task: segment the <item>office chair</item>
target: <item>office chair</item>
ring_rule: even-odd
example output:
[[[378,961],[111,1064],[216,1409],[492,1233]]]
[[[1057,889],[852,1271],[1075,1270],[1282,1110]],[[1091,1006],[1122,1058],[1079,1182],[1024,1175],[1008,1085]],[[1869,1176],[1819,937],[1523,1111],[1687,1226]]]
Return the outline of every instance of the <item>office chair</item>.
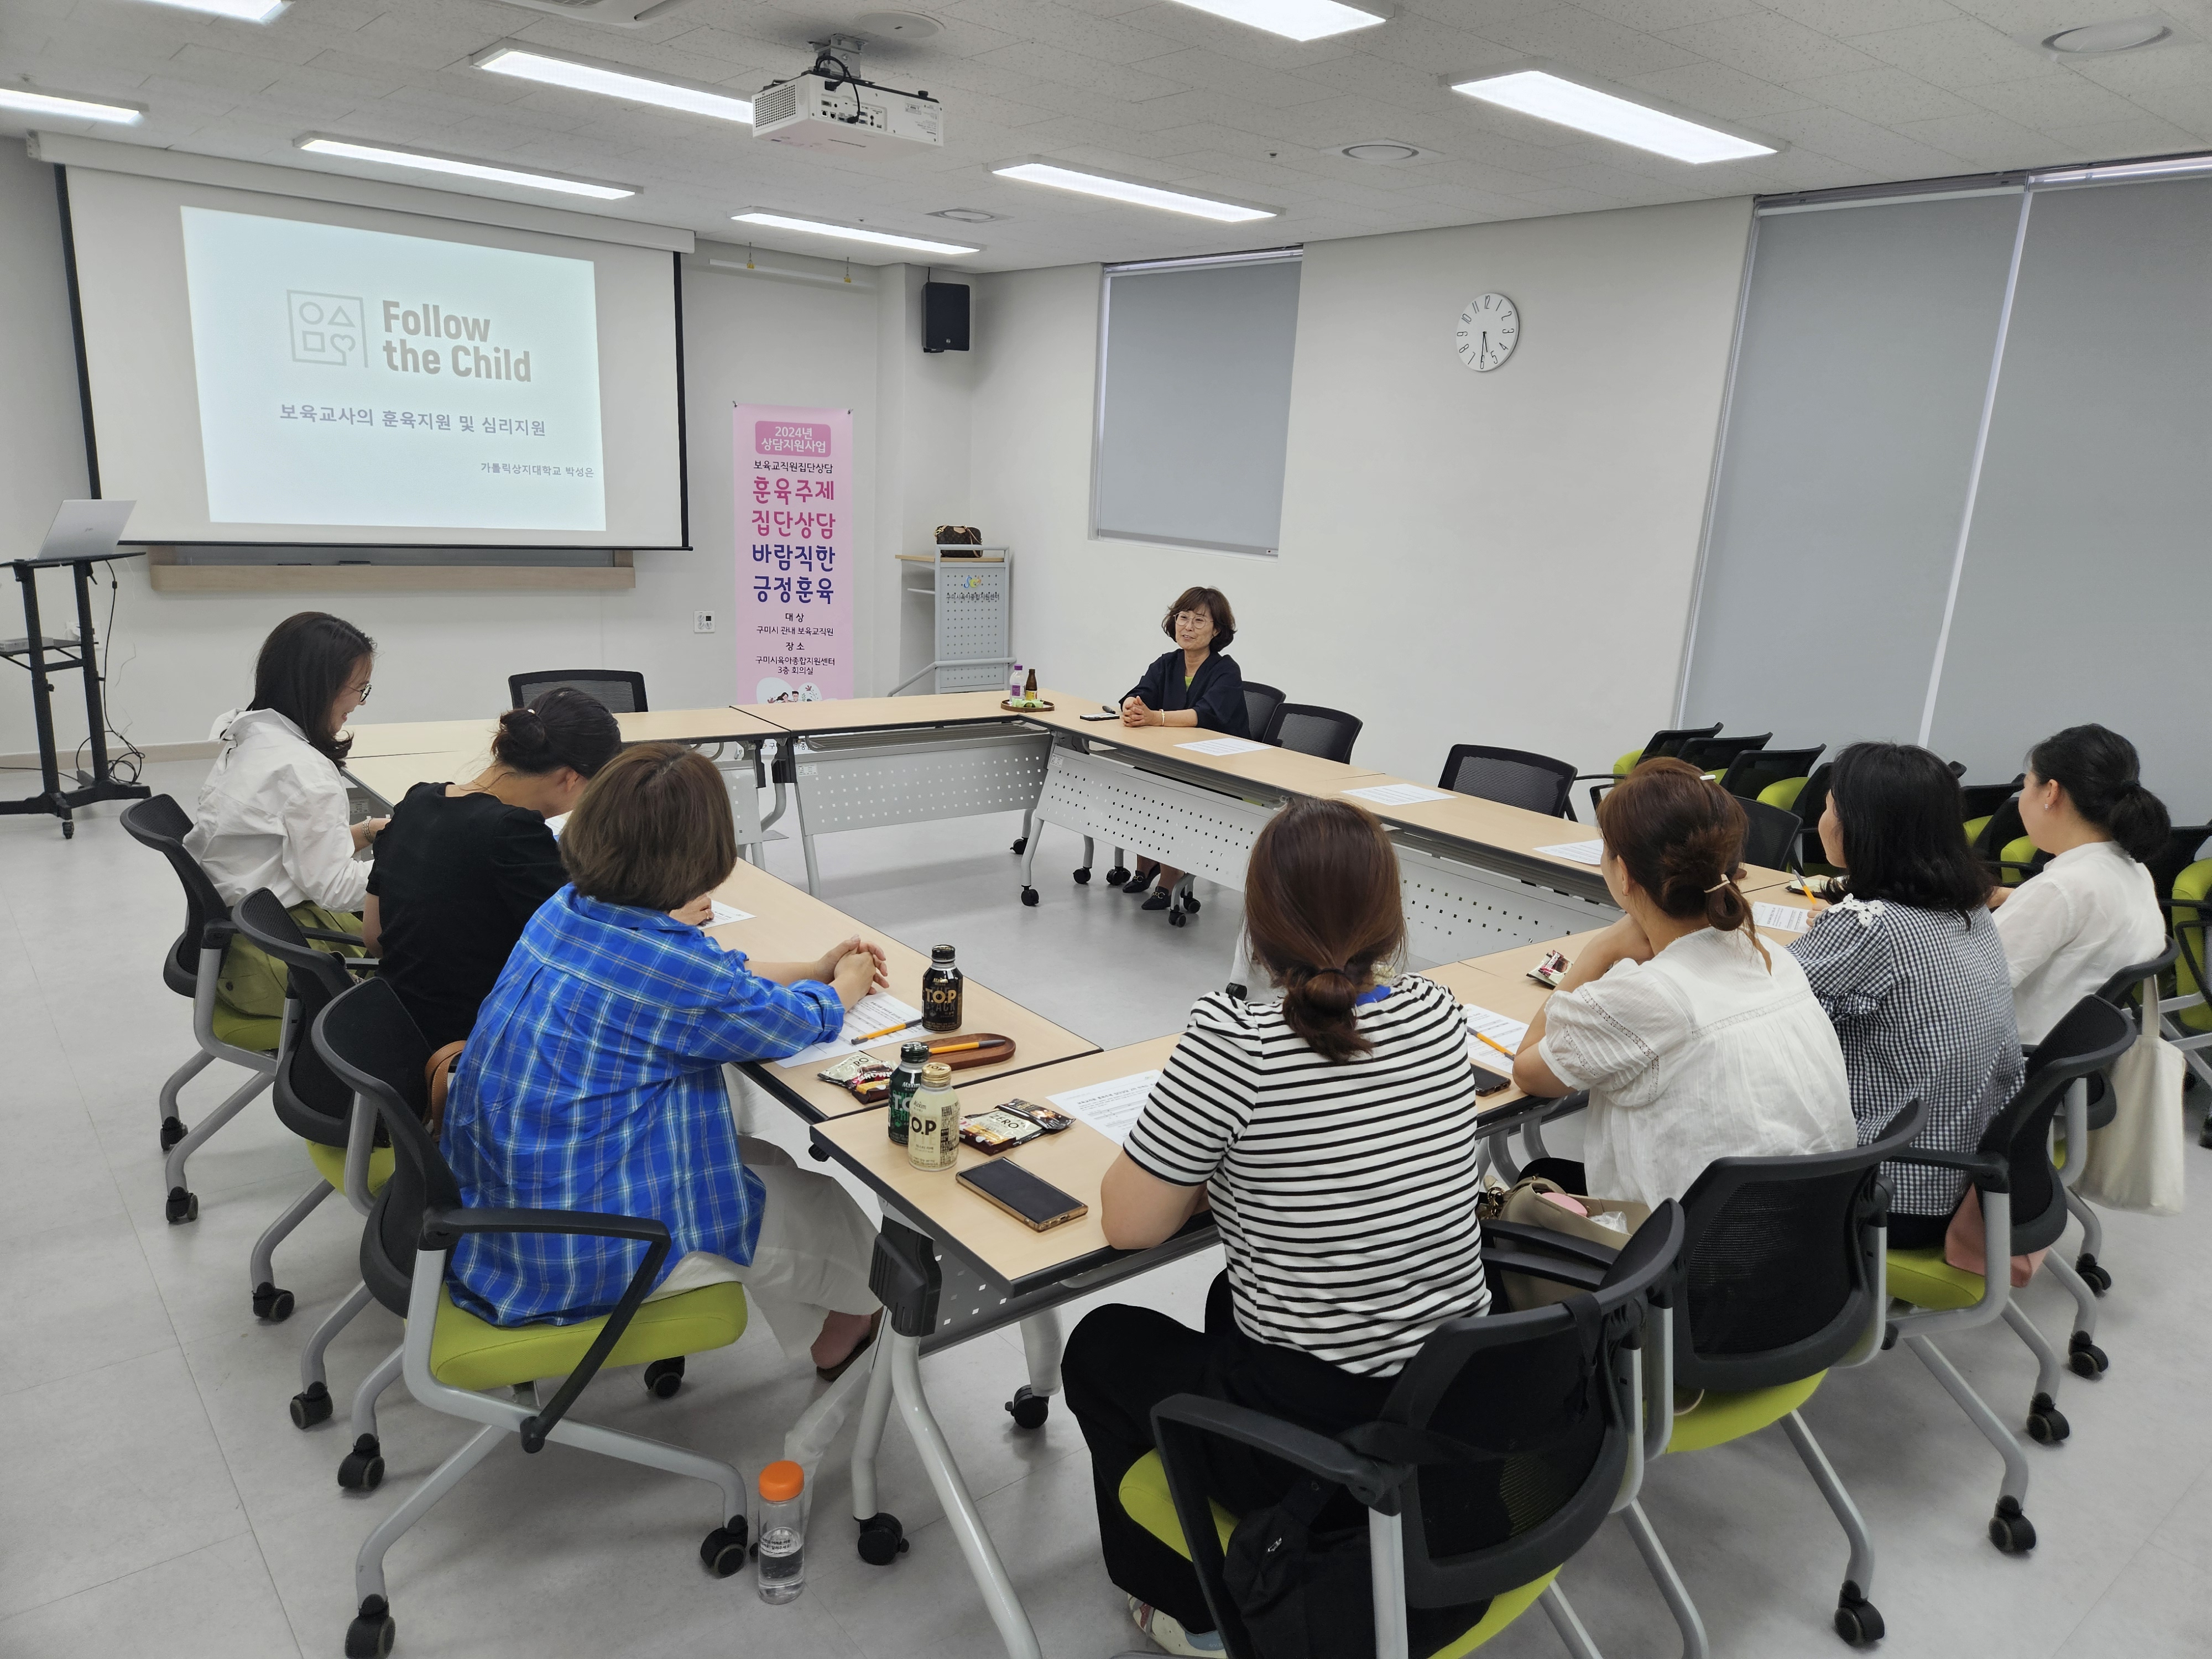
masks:
[[[1540,1603],[1571,1655],[1595,1659],[1597,1651],[1555,1580],[1561,1567],[1636,1491],[1642,1472],[1645,1385],[1640,1350],[1654,1301],[1675,1262],[1684,1231],[1680,1209],[1666,1201],[1626,1245],[1596,1287],[1564,1304],[1451,1321],[1437,1329],[1401,1373],[1378,1420],[1331,1437],[1244,1407],[1190,1394],[1173,1396],[1153,1409],[1158,1450],[1133,1464],[1119,1487],[1125,1513],[1193,1564],[1231,1659],[1254,1659],[1252,1638],[1226,1585],[1223,1551],[1237,1520],[1206,1495],[1205,1442],[1211,1437],[1255,1448],[1343,1490],[1364,1510],[1372,1562],[1376,1659],[1474,1651]],[[1485,1248],[1485,1261],[1553,1278],[1549,1260]]]
[[[2203,1051],[2212,1045],[2212,1003],[2208,1003],[2207,921],[2212,918],[2212,860],[2197,857],[2212,835],[2212,825],[2174,827],[2166,848],[2147,861],[2178,952],[2172,997],[2161,997],[2159,1010],[2163,1034],[2181,1053],[2199,1087],[2212,1087],[2212,1067]],[[2208,1114],[2199,1144],[2212,1148],[2212,1114]]]
[[[542,671],[508,677],[511,707],[521,708],[539,694],[559,686],[569,686],[588,694],[613,713],[645,712],[647,707],[643,675],[638,672],[599,669],[568,671]]]
[[[1505,748],[1463,744],[1454,746],[1449,752],[1437,787],[1576,821],[1571,800],[1571,786],[1577,779],[1571,764],[1539,754]]]
[[[1325,707],[1285,702],[1279,706],[1265,740],[1286,749],[1340,763],[1348,763],[1364,722],[1357,717]]]
[[[1574,781],[1592,781],[1595,786],[1589,793],[1594,811],[1604,791],[1647,758],[1677,756],[1684,741],[1712,737],[1723,729],[1721,722],[1705,727],[1657,730],[1641,749],[1629,750],[1616,758],[1609,773],[1577,775]]]
[[[2025,833],[2016,792],[2008,795],[1984,823],[1978,833],[1970,839],[1970,849],[2002,885],[2016,886],[2037,872],[2049,861],[2049,855],[2040,851]]]
[[[2038,1381],[2027,1423],[2036,1441],[2061,1442],[2071,1431],[2055,1401],[2061,1370],[2056,1352],[2011,1297],[2011,1257],[2050,1247],[2064,1231],[2069,1212],[2051,1152],[2051,1126],[2071,1082],[2109,1067],[2133,1039],[2126,1017],[2108,1003],[2089,996],[2077,1004],[2032,1054],[2021,1090],[1995,1115],[1972,1153],[1915,1148],[1897,1156],[1892,1163],[1965,1171],[1979,1198],[1985,1229],[1984,1268],[1979,1274],[1949,1266],[1942,1246],[1887,1251],[1887,1293],[1911,1310],[1893,1314],[1888,1322],[2002,1458],[2006,1470],[1987,1534],[1998,1550],[2012,1554],[2033,1549],[2037,1534],[2023,1508],[2028,1484],[2028,1464],[2017,1440],[1931,1340],[1933,1336],[2002,1319],[2038,1358]],[[2072,1291],[2075,1274],[2054,1255],[2042,1264]]]
[[[1243,684],[1249,731],[1253,741],[1270,741],[1267,734],[1276,712],[1286,701],[1286,694],[1276,688],[1246,679]]]
[[[410,1394],[428,1408],[483,1425],[372,1531],[356,1557],[355,1580],[359,1611],[345,1634],[347,1659],[378,1659],[390,1652],[395,1633],[382,1562],[390,1547],[509,1434],[533,1454],[550,1440],[714,1484],[725,1522],[708,1534],[699,1553],[710,1572],[726,1577],[747,1559],[746,1480],[733,1465],[638,1436],[569,1419],[568,1410],[601,1369],[666,1361],[735,1343],[747,1324],[743,1286],[729,1282],[647,1301],[672,1243],[659,1219],[563,1211],[466,1208],[455,1177],[422,1124],[429,1046],[387,983],[372,978],[327,1005],[310,1030],[314,1047],[338,1079],[375,1107],[396,1153],[392,1176],[377,1197],[360,1246],[364,1280],[376,1300],[406,1320],[402,1365]],[[550,1233],[628,1240],[647,1247],[637,1271],[612,1312],[580,1323],[497,1328],[454,1305],[445,1284],[448,1258],[461,1237],[472,1233]],[[538,1383],[533,1407],[515,1401],[511,1389]],[[566,1376],[549,1399],[538,1380]]]
[[[1818,744],[1805,748],[1780,750],[1761,749],[1744,752],[1731,762],[1721,777],[1722,787],[1733,795],[1792,811],[1826,745]]]
[[[1832,763],[1822,763],[1810,774],[1790,808],[1799,817],[1802,824],[1796,869],[1808,872],[1838,873],[1836,867],[1827,863],[1826,850],[1820,838],[1819,823],[1827,804]]]
[[[2083,1244],[2075,1261],[2075,1272],[2090,1291],[2100,1297],[2112,1288],[2112,1277],[2098,1258],[2103,1246],[2102,1223],[2094,1208],[2074,1189],[2086,1163],[2086,1134],[2109,1126],[2117,1115],[2117,1099],[2108,1078],[2099,1076],[2082,1079],[2070,1085],[2065,1108],[2066,1156],[2059,1168],[2068,1208],[2083,1229]],[[2158,957],[2118,970],[2095,994],[2127,1015],[2133,1008],[2143,1033],[2156,1030],[2159,983],[2178,959],[2179,946],[2171,938]],[[2079,1375],[2093,1375],[2102,1367],[2092,1344],[2079,1342],[2083,1335],[2094,1338],[2094,1312],[2092,1306],[2077,1322],[2076,1346],[2069,1360]],[[2085,1149],[2080,1157],[2072,1151],[2078,1140]]]
[[[1970,845],[1977,839],[1992,815],[2025,786],[2025,776],[2023,773],[2008,784],[1960,785],[1960,793],[1966,834]]]
[[[1740,757],[1749,752],[1762,750],[1771,736],[1771,732],[1752,736],[1711,737],[1686,740],[1677,757],[1708,774],[1718,777]]]
[[[271,1082],[283,1029],[282,1018],[241,1016],[217,1001],[222,957],[237,928],[210,879],[184,845],[192,821],[172,797],[163,794],[130,804],[119,815],[126,833],[165,856],[183,887],[186,908],[185,927],[162,958],[162,980],[171,990],[192,1000],[196,1052],[170,1075],[159,1091],[160,1145],[165,1155],[166,1218],[173,1225],[197,1220],[199,1202],[186,1187],[186,1159]],[[198,1125],[189,1131],[178,1115],[180,1089],[216,1059],[247,1070],[250,1077]]]
[[[1793,866],[1801,837],[1801,821],[1796,813],[1753,799],[1740,800],[1747,819],[1742,855],[1746,863],[1786,870]]]

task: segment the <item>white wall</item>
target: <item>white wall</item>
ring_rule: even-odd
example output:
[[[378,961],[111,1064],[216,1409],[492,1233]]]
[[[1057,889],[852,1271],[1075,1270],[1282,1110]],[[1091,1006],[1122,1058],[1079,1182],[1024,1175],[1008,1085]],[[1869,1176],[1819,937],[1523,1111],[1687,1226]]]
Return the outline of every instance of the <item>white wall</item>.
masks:
[[[1160,649],[1159,616],[1182,586],[1204,580],[1228,592],[1241,623],[1234,653],[1247,676],[1364,719],[1357,761],[1425,781],[1453,742],[1486,742],[1551,753],[1589,767],[1662,726],[1674,694],[1748,228],[1748,202],[1739,199],[1314,244],[1304,253],[1280,556],[1271,560],[1087,538],[1099,275],[1094,265],[983,278],[975,407],[975,512],[986,536],[1018,550],[1017,649],[1048,684],[1115,696]],[[1502,371],[1474,376],[1453,355],[1452,329],[1463,304],[1492,288],[1514,298],[1524,319],[1520,349]]]

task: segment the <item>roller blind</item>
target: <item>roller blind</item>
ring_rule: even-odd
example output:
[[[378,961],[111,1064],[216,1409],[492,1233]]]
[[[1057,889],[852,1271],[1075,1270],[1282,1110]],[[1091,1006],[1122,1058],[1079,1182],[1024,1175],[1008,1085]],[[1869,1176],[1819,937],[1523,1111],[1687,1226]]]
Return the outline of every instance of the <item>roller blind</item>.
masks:
[[[1271,555],[1279,544],[1300,268],[1293,252],[1262,258],[1106,269],[1095,459],[1092,532],[1096,536]]]

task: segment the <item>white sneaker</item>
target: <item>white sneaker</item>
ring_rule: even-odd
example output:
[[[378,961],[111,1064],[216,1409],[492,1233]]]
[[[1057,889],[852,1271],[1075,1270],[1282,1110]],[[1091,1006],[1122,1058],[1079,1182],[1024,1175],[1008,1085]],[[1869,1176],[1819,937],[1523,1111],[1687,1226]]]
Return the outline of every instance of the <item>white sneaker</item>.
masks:
[[[1127,1599],[1132,1618],[1138,1629],[1164,1652],[1190,1659],[1212,1659],[1226,1652],[1224,1642],[1218,1631],[1198,1632],[1187,1632],[1173,1616],[1130,1596]]]

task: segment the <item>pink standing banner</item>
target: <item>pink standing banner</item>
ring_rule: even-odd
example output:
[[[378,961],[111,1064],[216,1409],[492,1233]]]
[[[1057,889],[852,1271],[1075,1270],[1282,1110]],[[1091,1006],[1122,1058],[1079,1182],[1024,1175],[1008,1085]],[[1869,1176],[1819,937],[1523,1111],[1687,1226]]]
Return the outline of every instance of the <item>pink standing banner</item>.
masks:
[[[738,404],[733,409],[733,473],[736,494],[738,702],[765,702],[851,697],[854,681],[851,533],[852,421],[850,410]]]

